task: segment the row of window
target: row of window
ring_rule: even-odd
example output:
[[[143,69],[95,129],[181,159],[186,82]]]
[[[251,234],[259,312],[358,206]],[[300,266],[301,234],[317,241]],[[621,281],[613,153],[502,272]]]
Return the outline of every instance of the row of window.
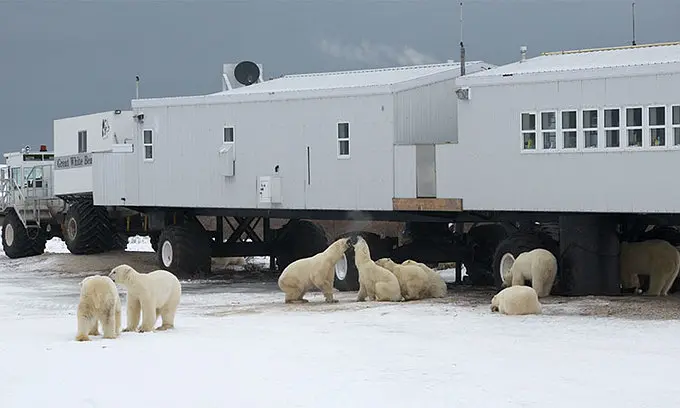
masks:
[[[339,158],[347,158],[350,156],[349,133],[349,123],[338,123],[337,134],[337,153]],[[149,161],[153,160],[153,131],[149,129],[145,129],[143,132],[143,139],[144,159]],[[228,126],[223,127],[223,144],[233,144],[235,140],[234,135],[234,127]]]
[[[583,148],[588,149],[602,148],[607,149],[622,148],[680,146],[680,105],[670,106],[650,106],[645,109],[641,107],[591,109],[532,112],[521,112],[521,131],[523,150],[554,150]]]

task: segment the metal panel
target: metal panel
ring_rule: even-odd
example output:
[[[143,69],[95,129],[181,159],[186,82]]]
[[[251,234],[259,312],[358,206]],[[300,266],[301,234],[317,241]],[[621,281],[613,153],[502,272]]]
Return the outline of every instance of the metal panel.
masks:
[[[577,211],[592,212],[680,212],[680,189],[665,187],[676,185],[680,150],[674,147],[608,150],[583,149],[570,153],[564,151],[528,153],[521,152],[520,112],[549,110],[643,106],[645,125],[648,106],[679,104],[680,77],[680,73],[582,81],[568,81],[476,87],[472,88],[473,99],[459,102],[459,144],[437,145],[437,197],[461,197],[467,210]],[[579,139],[583,138],[581,118],[578,119]],[[650,137],[649,130],[643,130],[643,136],[648,145]],[[600,121],[600,146],[604,141],[604,132]],[[459,176],[460,168],[465,170],[464,177]],[[620,140],[625,141],[625,130]]]
[[[394,198],[416,198],[416,145],[402,145],[400,146],[394,146]]]
[[[416,193],[418,198],[427,198],[436,197],[436,172],[435,149],[435,145],[416,145],[416,181],[417,189]]]

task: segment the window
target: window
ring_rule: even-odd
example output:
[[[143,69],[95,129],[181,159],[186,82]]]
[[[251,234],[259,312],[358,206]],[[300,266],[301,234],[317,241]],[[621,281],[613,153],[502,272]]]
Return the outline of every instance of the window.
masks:
[[[87,152],[87,131],[83,130],[84,131],[78,131],[78,153],[83,153]]]
[[[523,142],[523,149],[528,150],[532,150],[536,148],[536,113],[521,113],[521,127]]]
[[[648,107],[648,118],[650,133],[650,146],[665,146],[665,106],[661,106],[659,107]]]
[[[145,160],[153,160],[153,130],[143,130],[143,135],[144,159]]]
[[[583,110],[583,124],[584,146],[586,148],[596,148],[598,144],[598,110]]]
[[[337,135],[338,143],[338,157],[349,157],[350,155],[349,125],[349,123],[338,123],[338,137]]]
[[[563,146],[565,148],[577,148],[577,111],[562,111],[561,115],[562,117],[561,126],[562,130]]]
[[[636,108],[626,108],[626,127],[628,142],[628,146],[642,147],[642,108],[638,107]]]
[[[234,141],[234,128],[232,127],[224,127],[223,132],[223,143],[233,143]]]
[[[543,149],[556,149],[556,112],[541,112],[541,124],[543,144]]]
[[[671,107],[672,115],[672,130],[674,142],[674,145],[680,145],[680,105],[676,105]]]
[[[620,147],[620,109],[616,108],[617,109],[604,109],[604,127],[606,147]]]

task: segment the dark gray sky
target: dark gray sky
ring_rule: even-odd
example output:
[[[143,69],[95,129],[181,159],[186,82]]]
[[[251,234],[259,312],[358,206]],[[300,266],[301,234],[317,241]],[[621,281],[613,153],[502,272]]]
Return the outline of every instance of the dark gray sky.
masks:
[[[220,76],[223,63],[248,59],[263,63],[265,77],[293,73],[402,65],[458,59],[459,25],[459,0],[136,0],[0,0],[0,152],[15,151],[27,144],[47,143],[52,149],[52,120],[57,118],[128,107],[135,91],[134,78],[137,73],[141,77],[140,96],[149,97],[208,93],[221,90]],[[469,0],[464,2],[464,33],[468,60],[480,59],[490,63],[503,64],[518,59],[520,45],[528,45],[529,57],[544,51],[624,45],[631,42],[631,0]],[[636,5],[636,30],[638,44],[680,40],[680,0],[637,0]]]

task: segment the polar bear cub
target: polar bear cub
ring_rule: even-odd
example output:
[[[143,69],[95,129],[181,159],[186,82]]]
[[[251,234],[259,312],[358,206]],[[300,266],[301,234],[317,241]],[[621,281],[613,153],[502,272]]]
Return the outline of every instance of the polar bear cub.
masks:
[[[427,273],[430,286],[430,296],[433,298],[442,298],[446,296],[448,291],[447,285],[445,281],[440,274],[436,272],[423,263],[414,261],[409,259],[403,262],[402,261],[402,265],[416,265],[423,269]]]
[[[123,331],[136,331],[138,326],[141,312],[142,316],[142,322],[138,332],[152,332],[159,314],[162,319],[162,325],[155,330],[165,330],[173,328],[176,311],[180,301],[181,293],[181,285],[176,276],[166,270],[156,270],[149,273],[140,273],[126,263],[112,269],[109,276],[113,281],[125,287],[128,293],[127,300],[127,325]]]
[[[524,285],[525,280],[530,280],[534,289],[540,298],[550,295],[555,279],[557,270],[557,261],[554,255],[548,250],[541,248],[537,248],[530,251],[522,253],[515,259],[511,253],[506,253],[501,259],[501,265],[500,270],[502,279],[504,286],[509,286]]]
[[[382,258],[374,262],[379,266],[383,267],[391,272],[396,276],[400,286],[401,294],[406,301],[422,299],[430,297],[430,284],[428,275],[422,268],[416,265],[409,265],[397,264],[389,258]]]
[[[289,264],[283,271],[278,280],[278,286],[285,294],[285,303],[305,303],[309,301],[303,298],[306,292],[315,287],[322,291],[325,297],[326,303],[335,303],[339,302],[333,296],[334,275],[335,271],[334,266],[344,255],[346,251],[350,247],[349,238],[341,238],[330,244],[323,252],[310,257],[299,259]]]
[[[664,240],[654,239],[641,242],[620,242],[620,277],[624,288],[640,288],[639,275],[650,275],[649,288],[645,295],[660,296],[666,296],[677,277],[680,269],[680,252],[672,245]]]
[[[396,302],[402,300],[401,289],[397,277],[388,270],[380,266],[373,261],[370,256],[370,251],[367,243],[360,235],[354,245],[355,257],[355,264],[358,270],[360,286],[357,299],[359,301],[364,301],[367,297],[371,300],[384,301],[392,301]]]
[[[89,335],[99,335],[98,326],[101,321],[103,332],[103,337],[109,339],[117,338],[120,333],[121,319],[121,301],[115,283],[107,276],[95,275],[84,278],[80,283],[80,299],[77,310],[77,316],[78,326],[76,338],[77,341],[90,341]]]
[[[494,296],[491,301],[491,311],[509,315],[517,315],[538,314],[542,314],[542,307],[538,299],[537,293],[533,288],[528,286],[519,285],[509,287],[502,290]]]

